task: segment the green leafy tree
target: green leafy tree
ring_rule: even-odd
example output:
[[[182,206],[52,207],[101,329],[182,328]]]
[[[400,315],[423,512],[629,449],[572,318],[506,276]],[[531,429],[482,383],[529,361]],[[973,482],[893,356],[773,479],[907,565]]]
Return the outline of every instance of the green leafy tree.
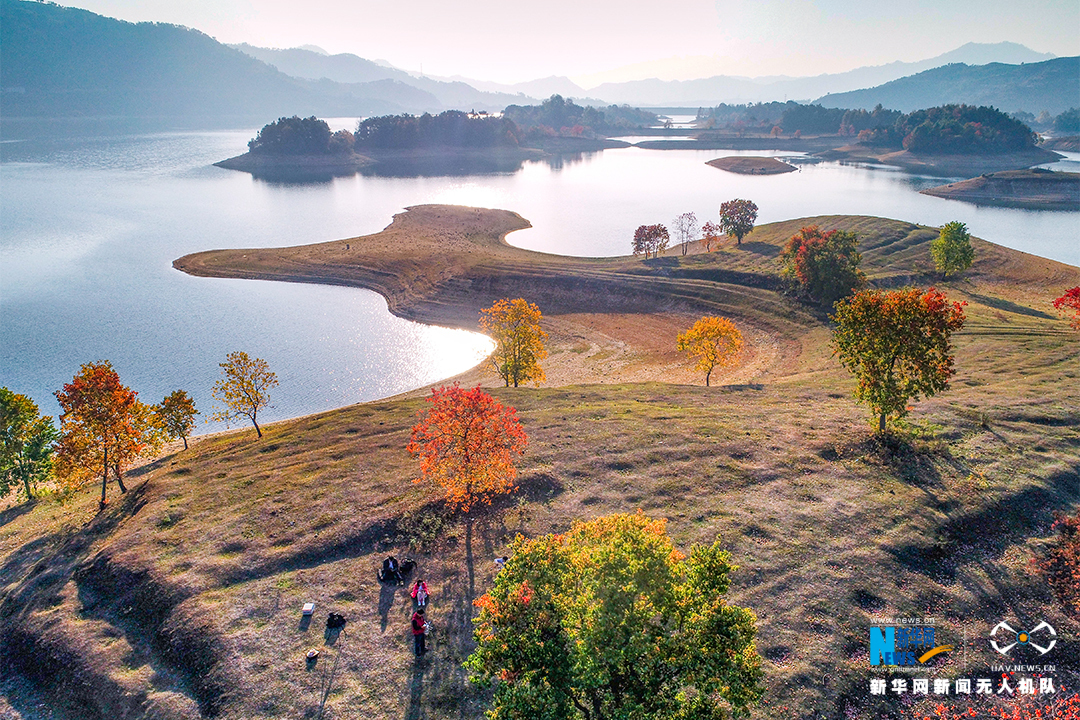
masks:
[[[954,221],[943,225],[940,229],[939,236],[930,243],[930,251],[937,270],[942,273],[943,279],[962,272],[972,265],[974,258],[974,251],[971,244],[971,237],[964,222]]]
[[[257,421],[259,411],[270,406],[269,390],[278,384],[276,374],[269,370],[268,362],[259,358],[250,358],[245,352],[237,351],[228,354],[226,362],[219,364],[224,374],[213,386],[212,396],[223,405],[211,416],[214,421],[225,422],[227,426],[234,420],[246,417],[255,427],[258,438],[263,437]]]
[[[763,694],[761,662],[754,645],[756,619],[750,610],[724,602],[733,566],[718,542],[693,548],[686,558],[673,547],[662,520],[652,520],[640,514],[610,516],[574,525],[568,533],[513,541],[511,558],[495,580],[494,588],[477,601],[476,649],[466,662],[475,682],[496,684],[491,720],[635,720],[714,719],[745,716]]]
[[[752,201],[741,199],[733,199],[722,204],[720,208],[720,228],[726,235],[737,238],[737,244],[741,245],[741,240],[753,230],[758,214],[758,207]]]
[[[830,306],[837,301],[865,283],[865,278],[859,267],[861,256],[856,249],[858,242],[857,235],[853,232],[834,230],[823,233],[817,225],[802,228],[799,233],[790,239],[781,255],[784,266],[784,276],[798,287],[801,293]]]
[[[34,489],[52,476],[53,464],[52,456],[54,443],[58,435],[51,418],[41,416],[37,406],[28,396],[14,393],[5,387],[0,389],[0,497],[4,497],[21,487],[26,500],[34,498]]]
[[[164,398],[160,405],[154,408],[155,418],[163,433],[164,437],[170,440],[180,438],[184,440],[184,448],[188,449],[187,437],[193,431],[195,424],[195,416],[199,414],[191,397],[183,390],[177,390]]]
[[[914,288],[894,291],[862,291],[836,304],[833,346],[843,365],[854,374],[858,382],[855,394],[859,401],[869,405],[878,417],[878,433],[885,433],[887,418],[902,418],[908,411],[908,400],[928,397],[948,388],[948,380],[954,373],[950,341],[952,333],[961,329],[965,319],[961,303],[949,303],[944,294],[931,287],[925,294]]]

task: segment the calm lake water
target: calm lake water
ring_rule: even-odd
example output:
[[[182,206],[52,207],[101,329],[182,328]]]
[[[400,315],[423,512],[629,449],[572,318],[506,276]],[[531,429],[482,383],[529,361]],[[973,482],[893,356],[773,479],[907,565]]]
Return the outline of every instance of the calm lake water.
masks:
[[[801,162],[799,172],[767,177],[736,176],[703,164],[730,151],[623,149],[549,162],[532,162],[506,172],[424,177],[353,176],[313,182],[273,182],[210,166],[212,162],[241,152],[256,129],[225,132],[184,132],[69,138],[46,137],[0,144],[0,384],[31,396],[48,415],[59,412],[52,394],[86,362],[109,358],[125,382],[151,402],[178,388],[188,389],[205,415],[211,411],[210,389],[227,352],[238,349],[266,359],[281,381],[266,420],[290,417],[390,395],[456,374],[479,362],[490,349],[490,341],[476,334],[418,325],[390,316],[380,295],[355,289],[250,281],[193,278],[171,269],[172,260],[187,253],[213,248],[304,244],[377,232],[409,204],[448,203],[511,209],[528,219],[535,227],[511,234],[511,243],[535,250],[585,256],[626,255],[635,228],[693,210],[701,222],[716,218],[719,202],[735,197],[752,198],[760,207],[759,222],[827,214],[871,214],[934,225],[961,219],[975,235],[1009,247],[1080,265],[1077,213],[983,208],[920,195],[917,191],[943,182],[888,169]],[[1076,170],[1080,156],[1074,153],[1060,168]],[[351,128],[351,118],[333,124]]]

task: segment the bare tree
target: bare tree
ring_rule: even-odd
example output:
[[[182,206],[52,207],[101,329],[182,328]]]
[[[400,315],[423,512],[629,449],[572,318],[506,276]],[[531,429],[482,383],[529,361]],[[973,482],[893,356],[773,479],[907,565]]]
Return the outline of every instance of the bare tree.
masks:
[[[698,228],[696,215],[692,212],[685,212],[676,217],[672,222],[676,240],[682,244],[682,255],[686,255],[688,250],[688,245],[691,241],[696,240]]]

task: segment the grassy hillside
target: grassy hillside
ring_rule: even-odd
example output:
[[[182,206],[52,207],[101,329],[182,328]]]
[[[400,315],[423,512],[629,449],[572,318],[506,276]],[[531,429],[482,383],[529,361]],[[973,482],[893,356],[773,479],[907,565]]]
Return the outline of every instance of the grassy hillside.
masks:
[[[1051,512],[1080,504],[1080,342],[1048,305],[1055,289],[1080,283],[1080,270],[976,241],[976,265],[944,288],[951,298],[967,300],[968,325],[956,338],[958,374],[949,393],[918,404],[905,434],[886,444],[871,438],[866,411],[851,400],[852,381],[830,357],[826,318],[779,295],[776,277],[780,244],[808,222],[858,231],[870,282],[881,287],[931,283],[928,228],[874,217],[823,217],[763,225],[737,248],[654,260],[562,258],[510,248],[500,238],[526,222],[512,213],[432,206],[412,209],[380,235],[300,248],[201,254],[177,261],[187,271],[367,286],[384,292],[396,314],[473,328],[477,310],[498,295],[526,291],[554,320],[578,312],[719,311],[774,338],[777,351],[751,381],[711,387],[661,382],[492,390],[517,409],[530,439],[515,496],[469,519],[446,516],[436,495],[412,482],[418,470],[403,448],[424,401],[415,397],[370,403],[271,425],[261,441],[250,431],[205,438],[132,474],[132,490],[99,515],[89,491],[67,503],[12,508],[0,516],[0,652],[4,665],[0,711],[22,718],[480,718],[488,695],[467,682],[459,664],[471,650],[471,602],[489,587],[497,556],[512,536],[563,530],[574,520],[637,509],[670,519],[669,530],[682,548],[721,536],[738,564],[731,599],[756,611],[769,694],[761,718],[910,718],[897,700],[870,701],[866,645],[871,615],[936,616],[959,649],[967,629],[967,668],[959,651],[944,655],[938,672],[953,675],[990,664],[982,633],[1003,617],[1050,620],[1059,630],[1058,681],[1073,688],[1080,678],[1076,624],[1063,616],[1028,562],[1050,534]],[[378,584],[374,573],[386,553],[415,556],[430,588],[435,651],[417,665],[409,652],[407,594]],[[351,619],[341,635],[324,635],[322,622],[332,609]],[[299,607],[316,601],[316,622],[303,626]],[[303,658],[310,647],[322,651],[314,665]]]

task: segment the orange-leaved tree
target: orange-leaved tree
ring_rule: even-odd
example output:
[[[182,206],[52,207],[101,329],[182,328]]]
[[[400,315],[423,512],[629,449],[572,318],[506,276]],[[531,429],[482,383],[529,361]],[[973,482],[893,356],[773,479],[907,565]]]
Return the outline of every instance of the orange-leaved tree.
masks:
[[[468,390],[462,389],[456,384],[433,389],[428,401],[432,406],[413,429],[407,451],[420,460],[422,477],[416,482],[429,482],[442,488],[451,507],[467,513],[474,505],[490,503],[494,497],[511,491],[515,485],[517,457],[523,454],[527,438],[514,408],[503,405],[478,387]]]
[[[711,252],[712,245],[718,242],[722,232],[719,225],[708,220],[702,227],[702,241],[706,248],[706,252]]]
[[[723,367],[734,363],[743,344],[742,335],[733,322],[723,317],[705,316],[700,319],[688,330],[677,337],[677,351],[686,352],[693,359],[697,359],[697,369],[706,373],[706,387],[710,384],[711,372],[718,366]]]
[[[537,306],[521,298],[513,299],[503,298],[488,308],[481,310],[479,322],[482,328],[495,339],[497,346],[490,359],[495,370],[509,388],[511,382],[515,388],[521,383],[532,381],[538,386],[546,377],[538,362],[548,356],[543,343],[548,335],[540,328],[541,312]]]
[[[1066,314],[1072,314],[1071,323],[1073,328],[1080,330],[1080,286],[1076,286],[1067,290],[1061,297],[1057,298],[1053,301],[1053,306],[1060,311]]]
[[[109,470],[113,471],[121,493],[126,492],[122,476],[123,470],[156,442],[150,409],[137,399],[137,393],[121,383],[118,375],[107,360],[83,365],[78,374],[55,395],[63,411],[60,417],[60,436],[57,455],[57,471],[72,484],[93,473],[93,467],[100,467],[102,475],[101,506],[105,505]]]
[[[834,353],[857,380],[856,397],[871,407],[878,417],[878,433],[884,433],[888,417],[904,417],[908,410],[908,401],[922,396],[928,397],[948,388],[949,378],[954,374],[952,349],[950,343],[951,333],[961,329],[965,319],[961,303],[950,303],[943,293],[932,287],[924,294],[913,288],[893,291],[862,291],[836,303],[836,312],[831,318],[836,324],[833,340]]]

